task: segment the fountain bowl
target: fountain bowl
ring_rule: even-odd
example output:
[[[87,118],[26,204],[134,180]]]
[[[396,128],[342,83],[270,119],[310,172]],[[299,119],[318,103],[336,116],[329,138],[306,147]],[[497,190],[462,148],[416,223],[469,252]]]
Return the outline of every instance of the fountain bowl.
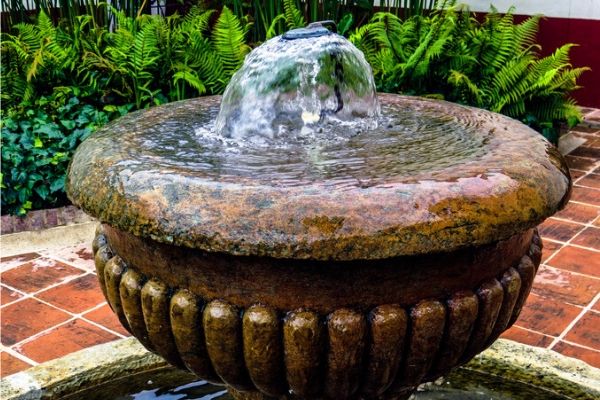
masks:
[[[93,244],[98,277],[107,300],[121,322],[145,347],[163,357],[171,364],[190,371],[209,382],[226,383],[237,398],[266,398],[399,399],[408,397],[421,382],[435,380],[490,346],[517,318],[530,290],[541,258],[541,241],[535,227],[567,202],[572,184],[563,158],[540,135],[516,121],[485,111],[434,100],[383,94],[378,96],[382,112],[377,130],[315,141],[302,137],[290,138],[289,143],[235,142],[211,133],[220,101],[219,96],[190,100],[131,114],[104,128],[81,144],[70,167],[67,188],[71,201],[102,221]]]

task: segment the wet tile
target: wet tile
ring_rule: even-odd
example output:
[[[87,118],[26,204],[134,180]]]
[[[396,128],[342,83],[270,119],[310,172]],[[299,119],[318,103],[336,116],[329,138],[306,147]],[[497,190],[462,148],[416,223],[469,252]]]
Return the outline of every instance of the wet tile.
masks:
[[[24,254],[6,257],[2,257],[0,260],[0,271],[4,272],[10,269],[23,264],[36,258],[40,257],[40,254],[36,253],[26,253]]]
[[[569,168],[584,171],[588,171],[595,167],[595,160],[590,158],[579,157],[571,155],[567,155],[565,158],[569,167]]]
[[[589,188],[579,187],[575,186],[572,191],[571,200],[579,202],[593,205],[600,206],[600,190]]]
[[[68,323],[49,331],[33,340],[22,345],[15,349],[18,352],[37,362],[43,362],[57,358],[88,347],[118,339],[118,337],[110,333],[80,319],[77,319]]]
[[[531,294],[528,299],[525,306],[522,311],[520,316],[515,325],[529,329],[545,335],[554,336],[559,336],[562,332],[581,311],[581,308],[552,299]]]
[[[69,314],[42,303],[37,300],[29,298],[14,303],[2,308],[2,313],[0,338],[3,345],[9,346],[21,341],[42,331],[67,320],[71,318]]]
[[[575,238],[571,242],[571,243],[586,247],[595,249],[600,250],[600,228],[595,228],[589,227],[584,230]],[[600,256],[600,254],[597,255]]]
[[[76,313],[81,313],[94,307],[105,301],[96,276],[91,274],[88,274],[39,293],[34,296],[69,312]]]
[[[84,274],[84,271],[69,265],[47,258],[38,258],[23,265],[12,269],[2,274],[2,281],[7,285],[27,293],[35,292],[55,284],[58,284],[70,278]]]
[[[571,132],[579,132],[588,134],[593,133],[597,133],[599,129],[590,127],[582,126],[577,126],[575,127],[570,129]],[[591,108],[592,112],[596,110]]]
[[[129,332],[126,331],[122,326],[117,317],[111,309],[107,304],[106,304],[101,307],[87,313],[83,315],[83,317],[94,322],[106,327],[111,330],[121,334],[125,336],[130,336]]]
[[[549,261],[546,263],[550,266],[579,273],[586,274],[592,276],[600,277],[600,252],[595,252],[591,250],[570,246],[565,246]]]
[[[584,145],[577,148],[569,154],[572,156],[583,157],[587,158],[596,159],[596,160],[600,159],[600,149],[597,149],[593,147],[589,147],[585,145]]]
[[[556,301],[560,301],[582,306],[588,305],[600,290],[600,279],[580,275],[564,270],[542,265],[539,270],[535,279],[532,291],[536,294]]]
[[[542,256],[542,262],[544,262],[557,250],[563,246],[563,244],[551,241],[552,240],[547,240],[547,239],[543,241]]]
[[[596,368],[600,368],[600,351],[596,351],[561,341],[554,346],[552,350],[553,350],[566,356],[576,358],[581,360]]]
[[[539,228],[540,235],[544,238],[546,238],[558,241],[565,242],[572,238],[576,233],[584,228],[582,225],[570,222],[562,221],[557,220],[552,218],[548,218]]]
[[[567,334],[565,337],[566,341],[592,348],[600,351],[600,313],[593,311],[587,311],[577,322]]]
[[[30,364],[15,357],[8,353],[3,351],[4,352],[0,352],[0,366],[1,364],[0,373],[0,377],[4,377],[24,370],[32,366]]]
[[[600,215],[600,207],[597,207],[570,202],[569,202],[565,208],[553,216],[558,218],[565,219],[576,222],[581,223],[588,223],[592,221]]]
[[[576,180],[587,173],[588,172],[584,171],[573,169],[569,169],[572,181],[574,181]]]
[[[552,343],[553,339],[552,337],[541,334],[537,332],[534,332],[527,330],[515,325],[508,330],[504,332],[501,336],[503,338],[515,341],[521,343],[533,346],[546,348]]]
[[[77,267],[85,269],[89,271],[94,271],[95,269],[93,251],[92,253],[91,243],[83,243],[58,249],[49,251],[42,251],[41,253],[46,256],[66,262]]]
[[[2,285],[0,285],[0,305],[6,305],[13,302],[18,300],[24,296],[18,292]]]
[[[577,186],[578,185],[595,188],[600,189],[600,174],[591,173],[581,179],[577,182]]]

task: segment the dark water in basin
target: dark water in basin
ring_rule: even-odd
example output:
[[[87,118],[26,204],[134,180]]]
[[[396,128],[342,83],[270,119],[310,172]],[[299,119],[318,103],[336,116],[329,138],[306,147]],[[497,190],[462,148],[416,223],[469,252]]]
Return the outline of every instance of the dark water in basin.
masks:
[[[101,399],[108,400],[233,400],[224,387],[210,384],[204,381],[196,381],[192,375],[171,369],[161,369],[113,380],[102,385],[66,397],[62,400],[86,399],[91,400]],[[567,400],[568,397],[523,383],[511,381],[494,376],[471,371],[457,370],[445,379],[433,384],[428,385],[415,393],[412,399],[417,400],[555,400]]]

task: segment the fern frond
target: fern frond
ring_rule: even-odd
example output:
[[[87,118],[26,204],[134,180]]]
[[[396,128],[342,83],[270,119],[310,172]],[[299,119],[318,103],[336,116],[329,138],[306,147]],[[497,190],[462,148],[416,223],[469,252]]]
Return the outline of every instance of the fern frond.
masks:
[[[292,29],[299,28],[306,26],[305,20],[301,12],[297,9],[296,5],[295,0],[283,0],[284,13],[285,17],[286,24],[288,29]]]

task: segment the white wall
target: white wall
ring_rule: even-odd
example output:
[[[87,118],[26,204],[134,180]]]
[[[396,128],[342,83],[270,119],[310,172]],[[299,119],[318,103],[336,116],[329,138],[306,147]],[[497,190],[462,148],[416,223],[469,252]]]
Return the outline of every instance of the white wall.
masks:
[[[458,0],[459,3],[464,3],[470,5],[473,11],[488,11],[491,3],[501,12],[505,12],[509,7],[514,5],[516,8],[515,13],[529,15],[538,14],[542,14],[548,17],[573,18],[582,19],[591,19],[600,20],[600,0],[462,0]]]

